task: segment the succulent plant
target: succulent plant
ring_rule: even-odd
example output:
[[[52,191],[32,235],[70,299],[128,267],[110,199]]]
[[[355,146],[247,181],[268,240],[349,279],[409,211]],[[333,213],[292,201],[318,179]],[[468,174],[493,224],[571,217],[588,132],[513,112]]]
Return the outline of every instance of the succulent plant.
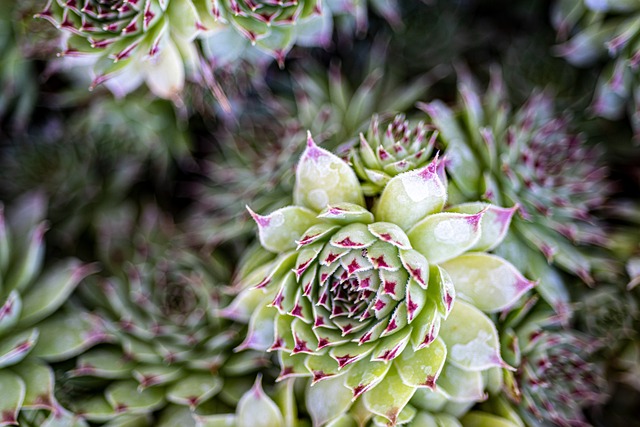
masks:
[[[227,241],[239,241],[251,234],[254,226],[248,214],[238,214],[249,202],[257,211],[268,212],[290,204],[294,180],[295,161],[301,153],[299,141],[305,137],[306,128],[319,137],[318,142],[330,149],[355,142],[354,136],[368,128],[372,114],[378,112],[381,119],[407,110],[426,93],[431,77],[423,76],[408,82],[397,81],[391,68],[384,60],[389,56],[383,43],[374,43],[362,66],[358,63],[358,76],[354,85],[348,78],[348,69],[334,64],[328,72],[319,62],[304,58],[304,71],[292,64],[294,75],[289,96],[285,93],[266,94],[260,91],[261,98],[240,104],[241,113],[236,123],[216,135],[217,147],[201,165],[202,181],[189,189],[195,204],[186,219],[194,239],[212,245]]]
[[[28,131],[17,134],[4,141],[0,156],[0,197],[8,202],[27,192],[37,190],[43,192],[48,200],[48,218],[53,226],[48,234],[51,247],[63,247],[67,252],[82,249],[101,215],[120,205],[146,177],[156,186],[170,191],[169,178],[175,171],[175,164],[187,158],[189,139],[184,127],[185,123],[178,118],[170,101],[149,99],[142,97],[129,97],[125,103],[104,93],[94,95],[83,109],[72,110],[67,118],[53,115],[51,111],[66,106],[55,104],[46,113],[48,119],[31,125]],[[85,250],[81,256],[91,258]]]
[[[92,337],[84,335],[81,340],[69,339],[69,334],[63,330],[54,332],[63,326],[68,329],[76,328],[87,320],[83,313],[76,310],[60,309],[80,281],[95,271],[95,265],[84,265],[75,259],[67,259],[43,269],[44,245],[43,237],[48,225],[43,219],[46,203],[42,195],[30,193],[16,202],[5,220],[2,204],[0,211],[0,426],[23,424],[21,420],[38,416],[47,419],[45,426],[64,418],[71,426],[69,415],[59,404],[54,396],[54,373],[48,362],[54,362],[64,360],[83,350]],[[50,412],[48,416],[42,415],[42,411]]]
[[[174,98],[183,89],[186,75],[198,66],[198,53],[194,40],[201,31],[206,18],[210,16],[206,9],[206,1],[167,1],[163,0],[133,1],[122,0],[112,1],[84,1],[48,0],[44,10],[36,16],[45,19],[65,32],[64,45],[61,55],[71,57],[90,57],[95,63],[94,69],[95,77],[92,86],[104,83],[116,94],[122,96],[145,82],[156,95],[165,98]]]
[[[594,1],[584,0],[559,0],[555,5],[552,16],[552,20],[563,43],[557,47],[557,52],[572,64],[580,67],[591,66],[601,59],[608,57],[609,61],[600,77],[593,102],[593,113],[611,120],[621,118],[626,109],[636,134],[640,131],[640,92],[638,68],[640,64],[640,6],[635,3],[622,0]]]
[[[389,181],[371,211],[367,209],[361,185],[354,170],[337,156],[317,146],[309,135],[306,149],[298,163],[293,194],[294,205],[282,208],[265,216],[251,213],[258,226],[261,247],[245,259],[236,285],[240,293],[224,312],[225,316],[249,322],[248,335],[240,348],[279,351],[282,378],[311,375],[316,386],[337,376],[338,388],[348,388],[345,408],[360,395],[369,411],[386,418],[393,424],[417,389],[438,387],[446,395],[474,401],[483,399],[481,372],[505,365],[499,356],[498,336],[493,321],[483,313],[508,309],[520,296],[535,285],[502,258],[484,253],[499,244],[506,232],[515,208],[507,209],[480,203],[452,206],[446,211],[447,185],[443,162],[436,157],[424,168],[398,175]],[[473,385],[461,390],[457,388],[463,378]]]
[[[510,399],[515,409],[527,426],[556,426],[567,427],[588,425],[582,411],[595,405],[602,404],[607,398],[608,387],[604,375],[603,365],[596,361],[596,351],[603,345],[592,337],[570,328],[560,328],[561,317],[556,315],[548,305],[537,301],[537,297],[533,297],[511,312],[501,325],[503,357],[519,369],[515,372],[505,371],[506,396]],[[494,407],[499,409],[502,405],[498,402],[493,402]]]
[[[408,170],[415,170],[427,165],[431,158],[431,154],[438,134],[421,122],[412,127],[403,115],[397,115],[386,129],[381,129],[378,117],[374,116],[366,137],[362,133],[359,147],[350,151],[350,161],[359,179],[363,182],[362,186],[365,196],[378,196],[390,180],[397,175]]]
[[[447,169],[452,178],[450,194],[453,201],[465,201],[482,199],[496,204],[519,205],[521,213],[516,218],[504,244],[499,248],[500,253],[528,274],[540,280],[539,292],[558,310],[566,310],[568,301],[566,286],[562,277],[548,262],[578,276],[589,285],[594,283],[592,273],[597,269],[607,271],[609,262],[607,257],[599,253],[599,247],[608,243],[604,228],[593,213],[612,193],[612,184],[607,181],[608,171],[601,159],[602,153],[598,146],[586,144],[582,135],[571,133],[568,117],[554,114],[553,100],[549,93],[534,93],[524,105],[512,112],[499,72],[494,72],[487,92],[481,95],[469,76],[462,71],[458,82],[459,102],[453,109],[438,100],[420,106],[429,116],[430,122],[439,133],[439,141],[447,152]]]
[[[105,262],[114,276],[98,278],[78,289],[84,301],[92,307],[94,315],[100,320],[104,338],[102,343],[79,356],[74,369],[67,371],[63,385],[68,406],[77,414],[94,423],[110,422],[114,423],[137,422],[141,425],[167,426],[195,424],[194,412],[196,408],[227,408],[236,404],[238,391],[243,389],[246,376],[269,363],[263,356],[254,352],[232,355],[231,350],[242,326],[223,321],[216,314],[221,297],[220,287],[229,269],[218,254],[202,255],[182,246],[170,220],[161,215],[154,206],[144,209],[137,224],[134,215],[124,215],[119,219],[111,217],[112,222],[102,228]]]

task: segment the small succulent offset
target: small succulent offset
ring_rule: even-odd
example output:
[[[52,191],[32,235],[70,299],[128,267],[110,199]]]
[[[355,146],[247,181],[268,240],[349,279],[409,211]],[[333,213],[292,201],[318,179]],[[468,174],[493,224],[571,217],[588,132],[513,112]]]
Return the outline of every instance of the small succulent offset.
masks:
[[[482,199],[497,204],[519,204],[520,212],[499,252],[523,271],[540,280],[539,292],[556,308],[566,307],[568,297],[565,283],[548,261],[579,277],[588,284],[593,284],[592,272],[606,263],[608,258],[599,256],[598,247],[609,242],[603,228],[592,211],[602,205],[612,191],[599,147],[586,145],[582,137],[571,133],[568,117],[554,115],[553,101],[548,93],[534,93],[522,107],[512,111],[501,75],[494,71],[488,90],[482,95],[470,77],[464,73],[460,74],[458,88],[460,99],[454,110],[439,100],[421,106],[439,133],[438,141],[447,148],[447,169],[452,179],[450,194],[453,200],[465,201]]]
[[[6,220],[0,203],[0,426],[20,424],[34,417],[46,418],[41,411],[51,411],[46,423],[67,422],[69,426],[74,422],[54,397],[54,374],[47,362],[62,361],[84,350],[91,337],[85,336],[78,340],[70,340],[63,328],[72,329],[84,320],[82,312],[60,309],[80,281],[96,270],[94,265],[84,265],[76,259],[67,259],[43,270],[44,245],[43,238],[48,224],[42,219],[45,211],[45,200],[41,195],[31,193],[17,201]]]
[[[233,355],[231,349],[240,342],[241,325],[234,325],[217,317],[217,308],[221,298],[219,286],[228,272],[228,267],[215,255],[205,256],[175,242],[180,240],[169,220],[158,214],[156,208],[150,207],[143,211],[140,222],[128,236],[123,235],[129,228],[120,224],[105,227],[102,233],[105,239],[100,245],[106,249],[113,276],[89,282],[79,290],[85,301],[94,308],[95,315],[101,319],[104,339],[101,344],[78,356],[75,368],[66,373],[64,386],[69,405],[75,413],[94,423],[111,422],[115,423],[136,422],[140,425],[169,426],[194,424],[194,409],[237,404],[235,388],[243,389],[244,376],[267,363],[263,356],[254,352]],[[122,246],[125,242],[134,248]],[[130,215],[124,221],[131,221]]]
[[[252,253],[242,264],[237,285],[239,294],[223,315],[250,323],[248,334],[240,348],[279,351],[281,367],[280,379],[298,376],[311,376],[315,388],[325,388],[325,393],[336,396],[344,412],[359,396],[368,410],[395,425],[417,389],[438,389],[445,397],[474,402],[484,397],[483,372],[503,367],[495,325],[486,314],[507,309],[534,285],[504,259],[485,253],[501,243],[515,210],[476,202],[444,209],[447,201],[447,182],[443,162],[437,156],[425,167],[392,177],[369,211],[358,176],[349,164],[330,152],[318,147],[309,134],[306,148],[298,164],[293,195],[294,204],[263,216],[251,212],[259,228],[260,248]],[[319,426],[342,413],[337,409],[330,414],[316,415],[313,422]]]
[[[504,359],[518,367],[517,372],[505,372],[506,396],[527,426],[556,426],[567,427],[587,425],[583,412],[587,408],[605,402],[607,395],[607,385],[602,364],[596,363],[596,352],[601,345],[592,337],[570,328],[559,329],[559,318],[546,303],[539,302],[537,297],[533,297],[511,312],[500,326],[503,340],[502,345]]]
[[[580,66],[590,66],[602,58],[609,57],[610,61],[600,77],[593,102],[593,111],[599,116],[612,120],[621,118],[627,110],[636,135],[640,132],[640,5],[635,2],[620,0],[597,1],[589,0],[561,0],[556,3],[552,16],[552,20],[563,43],[557,47],[557,52],[573,65]]]
[[[350,161],[359,179],[363,182],[362,186],[365,196],[378,196],[390,180],[400,173],[421,168],[429,163],[438,133],[421,121],[415,126],[411,126],[404,115],[397,115],[385,130],[380,128],[379,118],[374,116],[366,137],[361,133],[359,147],[350,151]]]

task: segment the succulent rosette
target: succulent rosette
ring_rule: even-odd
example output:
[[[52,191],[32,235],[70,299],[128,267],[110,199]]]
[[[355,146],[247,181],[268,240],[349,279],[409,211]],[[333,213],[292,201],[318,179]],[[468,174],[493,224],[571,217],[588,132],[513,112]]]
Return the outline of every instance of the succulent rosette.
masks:
[[[169,0],[79,0],[48,0],[44,10],[36,16],[48,20],[65,33],[62,56],[73,57],[91,57],[95,62],[94,68],[95,78],[92,87],[104,82],[116,95],[124,95],[145,82],[155,95],[165,98],[172,98],[178,95],[183,88],[186,74],[196,69],[198,62],[198,52],[194,40],[203,29],[208,5],[204,0],[173,1]]]
[[[636,134],[640,131],[640,115],[638,111],[640,104],[640,74],[638,70],[640,63],[640,7],[637,3],[620,0],[594,1],[587,0],[561,0],[556,3],[552,16],[552,20],[563,43],[557,47],[557,52],[573,65],[582,67],[594,65],[602,58],[609,58],[609,63],[601,74],[593,102],[593,111],[599,116],[609,119],[620,119],[627,110]]]
[[[484,313],[505,310],[534,285],[502,258],[485,253],[501,242],[516,208],[507,209],[487,204],[469,204],[444,210],[447,199],[447,182],[442,161],[437,157],[423,168],[398,175],[389,181],[370,211],[366,206],[362,187],[354,170],[340,158],[316,145],[309,134],[307,146],[297,166],[292,205],[263,216],[252,213],[259,229],[260,247],[244,261],[237,284],[240,293],[224,312],[226,316],[249,322],[249,333],[240,348],[279,351],[281,366],[280,379],[296,376],[311,376],[316,387],[325,389],[325,395],[346,394],[345,409],[360,396],[370,411],[394,423],[416,390],[440,388],[449,395],[464,394],[460,399],[480,400],[485,395],[472,388],[459,390],[462,378],[482,388],[482,371],[505,366],[499,354],[498,336],[492,320]],[[336,409],[323,423],[340,414]]]
[[[15,202],[6,219],[0,203],[0,426],[21,425],[36,417],[42,420],[43,425],[52,425],[59,422],[75,425],[69,413],[59,404],[54,396],[54,374],[49,362],[57,362],[65,360],[84,350],[95,337],[87,334],[75,341],[67,330],[80,328],[90,322],[85,313],[78,310],[61,308],[80,281],[96,270],[94,265],[84,265],[76,259],[68,259],[43,268],[43,260],[45,248],[43,237],[48,225],[43,219],[45,211],[45,200],[41,195],[32,193]]]
[[[571,328],[560,328],[561,317],[557,316],[549,306],[537,301],[538,297],[533,297],[511,312],[500,325],[502,336],[502,354],[507,362],[519,367],[516,372],[505,371],[505,396],[511,403],[511,411],[505,406],[507,402],[502,395],[487,405],[499,413],[510,414],[511,419],[515,417],[513,408],[527,426],[588,426],[583,411],[606,400],[608,388],[602,364],[597,363],[596,351],[603,345],[592,337]]]
[[[566,310],[569,298],[564,280],[553,265],[578,276],[589,285],[594,283],[593,274],[595,270],[606,271],[609,267],[609,259],[601,248],[609,242],[603,225],[594,213],[612,193],[612,185],[607,179],[608,172],[602,161],[602,154],[598,145],[587,145],[582,135],[572,134],[568,117],[555,114],[553,100],[548,93],[534,93],[521,107],[512,110],[501,76],[494,71],[488,90],[482,95],[468,75],[461,73],[458,85],[459,101],[453,109],[439,100],[419,105],[429,115],[430,121],[439,133],[438,142],[447,148],[447,169],[452,179],[450,186],[451,199],[457,201],[471,201],[480,199],[499,204],[520,205],[519,213],[503,245],[499,248],[500,253],[526,273],[540,280],[539,292],[558,310]]]
[[[438,134],[422,122],[412,127],[403,115],[397,115],[386,129],[382,129],[378,117],[374,116],[366,136],[361,134],[359,147],[350,151],[350,161],[359,178],[362,182],[363,193],[367,196],[375,196],[380,194],[390,179],[403,172],[418,169],[426,165],[430,161],[435,142]]]
[[[69,408],[89,421],[95,423],[115,423],[136,422],[140,425],[161,426],[194,425],[195,409],[234,406],[242,389],[249,388],[253,377],[243,378],[268,362],[263,356],[254,352],[233,355],[231,349],[241,341],[237,338],[243,326],[219,319],[217,308],[220,303],[220,286],[226,279],[228,269],[220,254],[203,255],[181,245],[170,220],[158,214],[155,208],[143,210],[139,225],[125,238],[132,215],[104,225],[102,246],[110,259],[105,262],[113,272],[113,276],[99,278],[78,289],[85,303],[91,306],[96,317],[100,319],[104,340],[78,357],[74,368],[66,372],[63,387]]]

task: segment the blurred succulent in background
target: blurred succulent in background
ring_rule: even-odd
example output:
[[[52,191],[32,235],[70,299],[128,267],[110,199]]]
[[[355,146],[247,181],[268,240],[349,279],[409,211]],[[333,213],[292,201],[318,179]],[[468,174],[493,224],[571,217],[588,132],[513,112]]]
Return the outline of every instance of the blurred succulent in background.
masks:
[[[341,15],[352,16],[360,30],[366,29],[367,2],[392,23],[399,26],[400,19],[395,0],[343,1],[303,0],[299,1],[267,1],[225,0],[213,3],[203,0],[174,1],[162,0],[98,2],[84,1],[48,0],[44,9],[36,16],[47,20],[65,33],[61,55],[68,57],[84,57],[94,64],[94,80],[91,87],[104,83],[118,96],[124,96],[145,82],[152,92],[159,97],[176,99],[184,88],[186,76],[192,75],[197,79],[201,78],[205,57],[214,68],[232,65],[240,60],[270,62],[264,58],[271,56],[282,65],[287,52],[296,44],[304,46],[329,45],[335,20]],[[202,37],[202,46],[197,42]]]
[[[68,331],[88,320],[80,310],[61,308],[75,288],[85,277],[95,272],[95,265],[84,265],[75,259],[67,259],[43,268],[45,250],[43,238],[48,225],[43,219],[46,208],[46,201],[41,194],[29,193],[15,203],[6,218],[0,203],[0,425],[24,425],[21,420],[48,416],[40,413],[43,409],[49,412],[47,424],[62,419],[71,424],[71,419],[54,397],[54,374],[48,363],[67,359],[82,351],[93,338],[86,335],[77,340],[70,339]]]
[[[10,134],[23,132],[32,117],[39,96],[41,80],[37,70],[39,65],[35,60],[46,58],[56,50],[50,34],[56,30],[46,27],[33,20],[33,15],[42,4],[37,0],[26,0],[22,1],[6,0],[0,6],[0,51],[2,55],[0,59],[0,140],[3,136],[3,131]],[[5,123],[7,129],[3,129]]]
[[[16,126],[23,127],[31,114],[37,97],[37,81],[33,64],[25,58],[18,42],[19,34],[15,27],[13,3],[8,1],[0,4],[0,52],[3,52],[0,62],[0,124],[10,113],[13,117],[12,121],[16,123]]]
[[[146,99],[142,97],[128,97],[127,102],[97,95],[81,109],[69,111],[70,117],[49,114],[45,122],[32,124],[28,132],[16,135],[4,141],[0,157],[0,198],[10,201],[29,191],[36,189],[45,193],[48,199],[49,219],[53,225],[50,235],[52,245],[74,250],[84,243],[79,237],[91,229],[100,213],[118,206],[131,192],[133,187],[146,178],[158,188],[170,193],[170,177],[174,174],[175,164],[186,159],[189,152],[189,139],[183,122],[168,101]],[[73,93],[68,92],[63,95],[75,101],[57,101],[55,105],[78,102]]]
[[[193,425],[195,408],[223,412],[237,403],[238,394],[250,387],[256,369],[269,363],[262,355],[252,352],[235,355],[230,352],[242,327],[222,320],[217,315],[217,307],[221,302],[221,287],[228,279],[229,267],[219,254],[208,255],[196,253],[177,243],[181,241],[171,221],[150,204],[140,212],[139,217],[128,210],[119,215],[106,215],[101,231],[105,262],[113,276],[100,278],[87,283],[78,290],[84,301],[102,322],[104,342],[79,356],[75,368],[67,372],[62,383],[65,399],[72,410],[91,422],[136,422],[140,425],[159,426]]]
[[[484,398],[483,373],[505,366],[499,355],[498,335],[493,322],[483,312],[506,310],[534,285],[502,258],[484,253],[498,245],[505,235],[515,210],[479,203],[454,206],[443,212],[448,197],[444,163],[436,157],[426,166],[391,178],[373,204],[373,213],[366,209],[364,195],[356,173],[345,161],[317,146],[310,137],[297,167],[293,197],[294,203],[264,216],[251,213],[258,226],[261,247],[245,259],[236,284],[239,294],[223,315],[250,323],[247,337],[240,347],[280,352],[281,377],[312,376],[316,387],[325,389],[324,395],[335,395],[342,388],[344,410],[360,396],[368,410],[396,424],[404,407],[419,388],[437,389],[442,398],[472,404]],[[341,414],[338,410],[328,413],[325,422]]]
[[[593,284],[593,274],[595,270],[606,272],[610,269],[608,257],[599,255],[598,248],[609,243],[604,227],[592,212],[605,202],[612,191],[612,185],[607,179],[608,171],[603,162],[601,150],[598,146],[587,145],[582,135],[571,134],[568,116],[554,114],[553,98],[547,93],[534,93],[522,107],[512,111],[500,74],[494,71],[487,93],[480,94],[470,77],[464,71],[460,73],[458,88],[460,99],[454,109],[439,100],[420,105],[439,134],[439,142],[445,147],[447,155],[447,170],[451,177],[451,201],[456,202],[482,199],[502,205],[519,204],[520,213],[499,252],[526,273],[540,280],[539,292],[558,310],[565,310],[568,299],[567,290],[559,273],[551,267],[550,263],[578,276],[588,284]]]
[[[248,214],[240,214],[250,202],[256,211],[269,212],[291,203],[295,165],[301,153],[301,142],[306,138],[305,131],[310,130],[325,147],[333,149],[341,145],[350,146],[359,132],[365,131],[374,113],[379,112],[381,118],[410,110],[415,102],[422,98],[436,76],[423,76],[408,82],[397,81],[393,68],[385,60],[388,56],[384,42],[377,41],[370,49],[362,66],[359,61],[354,67],[358,72],[355,85],[349,80],[347,70],[335,63],[328,72],[319,62],[304,58],[304,73],[301,64],[292,64],[293,77],[289,84],[289,94],[282,91],[277,94],[260,92],[258,98],[252,98],[238,107],[241,112],[236,122],[216,134],[218,143],[208,159],[201,164],[202,181],[188,190],[196,204],[186,218],[194,239],[212,245],[250,236],[254,226]]]
[[[203,17],[197,7],[206,8],[205,1],[160,1],[156,0],[138,1],[117,0],[108,2],[49,0],[37,17],[45,19],[64,32],[64,44],[61,55],[71,57],[88,57],[95,63],[94,69],[95,77],[92,86],[104,83],[118,96],[125,95],[145,82],[156,95],[165,98],[173,98],[183,90],[186,75],[198,66],[198,53],[193,41],[202,30]]]
[[[517,412],[527,426],[570,426],[587,425],[583,411],[604,403],[608,396],[608,388],[603,365],[597,362],[596,352],[601,348],[603,343],[592,337],[570,328],[561,328],[559,324],[565,320],[556,314],[546,303],[539,301],[537,296],[531,298],[503,318],[499,328],[502,335],[502,354],[506,362],[518,367],[516,372],[505,371],[505,396],[511,402],[509,406],[503,396],[498,396],[487,403],[485,408],[511,419],[517,418],[513,411]]]
[[[562,42],[555,51],[574,65],[582,67],[591,66],[603,58],[609,58],[609,62],[606,66],[600,78],[593,101],[593,111],[596,115],[612,120],[621,119],[626,109],[636,134],[640,133],[640,84],[638,68],[640,64],[640,7],[637,3],[621,0],[596,1],[584,0],[561,0],[556,3],[552,13],[552,21]]]

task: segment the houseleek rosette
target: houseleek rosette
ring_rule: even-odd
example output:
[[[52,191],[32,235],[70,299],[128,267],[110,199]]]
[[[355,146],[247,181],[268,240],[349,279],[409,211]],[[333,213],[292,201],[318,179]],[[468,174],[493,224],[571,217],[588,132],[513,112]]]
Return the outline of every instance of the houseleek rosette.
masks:
[[[119,222],[110,215],[111,222],[104,225],[102,231],[101,251],[106,252],[105,263],[112,271],[112,276],[99,278],[86,284],[79,291],[101,321],[105,337],[101,344],[79,356],[74,367],[65,374],[65,395],[72,410],[93,423],[113,423],[136,422],[140,425],[166,426],[191,425],[195,422],[194,411],[214,406],[225,408],[236,404],[239,391],[249,387],[253,378],[243,378],[267,363],[263,355],[250,352],[234,355],[231,349],[241,341],[238,337],[244,326],[221,320],[216,312],[221,301],[220,285],[226,281],[229,270],[219,253],[208,255],[198,253],[179,243],[180,236],[164,216],[154,217],[158,212],[154,208],[144,210],[139,223],[127,234],[132,216],[127,210]]]
[[[374,116],[366,136],[361,134],[358,148],[350,151],[350,160],[358,177],[362,182],[363,191],[366,196],[375,196],[380,194],[389,180],[400,173],[421,168],[429,163],[436,139],[438,134],[422,122],[412,127],[403,115],[397,115],[392,122],[388,124],[386,130],[382,129],[378,117]]]
[[[534,297],[528,300],[509,314],[499,327],[502,335],[502,354],[506,361],[518,367],[516,372],[505,371],[505,394],[487,404],[499,413],[512,413],[511,418],[515,417],[514,409],[526,425],[537,426],[555,425],[565,427],[588,425],[583,413],[586,408],[605,402],[607,395],[607,385],[602,364],[597,363],[596,351],[603,345],[594,338],[571,328],[561,328],[559,324],[560,319],[551,308]],[[507,401],[505,397],[511,402],[511,409],[504,406]]]
[[[636,135],[640,130],[640,72],[640,5],[635,2],[620,0],[594,1],[584,0],[561,0],[556,3],[552,15],[552,20],[563,43],[557,47],[556,51],[573,65],[582,67],[594,65],[603,58],[610,60],[600,77],[593,102],[593,111],[599,116],[609,119],[620,119],[627,110]]]
[[[500,250],[502,254],[522,270],[541,281],[540,291],[547,300],[559,310],[566,310],[569,298],[564,280],[552,266],[557,266],[579,277],[588,284],[594,284],[593,272],[608,270],[608,259],[600,247],[609,243],[605,230],[594,213],[611,194],[612,186],[607,179],[608,172],[602,161],[603,155],[597,145],[587,145],[582,136],[571,132],[569,118],[555,114],[553,100],[549,93],[535,93],[522,105],[512,110],[501,76],[494,71],[488,90],[482,95],[469,76],[461,73],[458,85],[459,101],[453,108],[438,100],[419,106],[424,110],[439,133],[438,140],[447,148],[447,170],[451,176],[451,200],[470,201],[481,199],[500,204],[519,204],[520,212]]]
[[[157,97],[169,98],[177,96],[184,86],[185,75],[197,66],[197,49],[193,41],[204,28],[203,23],[207,13],[207,2],[203,0],[171,1],[167,0],[48,0],[44,10],[36,16],[46,19],[65,33],[62,55],[73,57],[92,57],[95,61],[93,86],[106,82],[111,90],[121,96],[138,87],[144,80]]]
[[[47,267],[42,267],[45,248],[43,237],[48,225],[43,219],[45,211],[45,200],[40,194],[29,194],[16,201],[6,219],[0,203],[0,426],[21,425],[36,416],[48,423],[60,422],[67,425],[75,425],[71,415],[59,404],[54,396],[54,373],[48,362],[63,361],[79,353],[99,338],[91,333],[91,320],[81,311],[61,308],[80,281],[95,271],[94,265],[84,265],[74,259],[68,259]],[[69,331],[84,330],[76,339]],[[41,411],[47,411],[51,415],[45,416]]]
[[[237,284],[240,293],[224,312],[226,316],[249,322],[248,336],[239,348],[279,351],[281,366],[280,379],[298,376],[311,376],[314,386],[335,397],[342,409],[314,416],[316,425],[328,421],[348,408],[353,400],[361,396],[368,410],[395,423],[404,407],[418,389],[437,387],[451,395],[458,391],[474,401],[484,398],[482,393],[474,394],[477,388],[457,389],[461,382],[482,383],[482,371],[505,366],[500,356],[498,336],[494,324],[483,312],[505,310],[534,285],[505,260],[484,252],[499,244],[506,232],[515,208],[507,209],[485,204],[468,204],[443,211],[447,198],[447,184],[443,162],[436,157],[424,168],[398,175],[389,181],[371,211],[367,210],[361,185],[354,170],[339,157],[315,145],[309,134],[307,146],[298,164],[292,204],[264,216],[252,213],[259,229],[260,248],[244,261]]]

